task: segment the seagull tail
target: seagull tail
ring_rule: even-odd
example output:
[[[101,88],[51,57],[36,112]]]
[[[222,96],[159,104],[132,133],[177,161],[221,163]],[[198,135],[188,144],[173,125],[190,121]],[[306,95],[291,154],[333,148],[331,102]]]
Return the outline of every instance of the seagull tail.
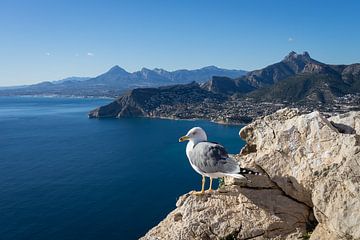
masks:
[[[240,168],[240,169],[238,173],[231,173],[225,174],[228,176],[239,179],[246,179],[246,180],[251,182],[250,180],[246,178],[247,177],[243,175],[245,174],[254,175],[262,175],[261,173],[252,171],[252,170],[245,168]]]
[[[257,175],[261,175],[261,173],[257,172],[251,170],[246,168],[241,168],[240,166],[240,171],[237,173],[242,175],[244,174]]]

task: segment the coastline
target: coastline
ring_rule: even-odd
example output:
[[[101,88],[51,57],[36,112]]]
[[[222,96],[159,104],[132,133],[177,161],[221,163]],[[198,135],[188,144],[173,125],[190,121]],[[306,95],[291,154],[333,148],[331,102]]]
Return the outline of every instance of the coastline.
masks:
[[[175,120],[180,121],[178,120],[185,121],[207,121],[221,125],[233,126],[237,126],[246,125],[250,123],[240,122],[239,123],[231,122],[232,123],[222,121],[218,120],[220,121],[210,119],[202,118],[186,118],[188,119],[183,118],[167,117],[163,117],[159,116],[155,117],[149,116],[145,116],[141,118],[161,119],[171,120]]]
[[[237,122],[239,123],[234,122],[230,122],[218,121],[210,119],[202,118],[180,118],[160,116],[139,116],[135,117],[127,117],[128,119],[135,118],[154,119],[168,120],[181,121],[205,121],[221,125],[230,126],[244,126],[250,124],[251,122],[246,123],[244,122]],[[104,119],[121,119],[123,118],[113,117],[90,117],[88,113],[88,118],[91,119],[99,119],[97,120]]]
[[[0,99],[2,97],[6,97],[10,98],[14,97],[15,99],[16,97],[23,98],[57,98],[62,99],[60,98],[77,99],[105,99],[114,100],[114,97],[100,96],[85,96],[67,95],[0,95]]]

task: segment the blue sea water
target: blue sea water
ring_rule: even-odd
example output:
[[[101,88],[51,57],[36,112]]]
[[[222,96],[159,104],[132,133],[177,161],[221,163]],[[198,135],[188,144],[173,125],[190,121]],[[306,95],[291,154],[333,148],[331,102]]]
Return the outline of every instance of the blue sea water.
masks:
[[[245,143],[238,137],[239,126],[225,126],[203,121],[180,121],[156,119],[87,119],[87,112],[97,106],[107,103],[111,100],[97,99],[46,98],[22,97],[0,97],[0,239],[5,240],[69,240],[76,239],[88,240],[95,239],[118,240],[137,239],[166,216],[168,212],[174,209],[178,196],[192,190],[200,188],[201,177],[194,172],[186,159],[184,143],[178,143],[178,138],[186,133],[192,126],[202,126],[207,132],[210,140],[221,142],[231,153],[237,153]]]

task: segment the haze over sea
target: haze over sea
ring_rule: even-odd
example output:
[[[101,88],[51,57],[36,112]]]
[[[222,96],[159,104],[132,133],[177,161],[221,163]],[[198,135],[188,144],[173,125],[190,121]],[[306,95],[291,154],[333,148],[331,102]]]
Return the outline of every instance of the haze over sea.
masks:
[[[35,239],[39,240],[96,239],[135,239],[139,237],[165,217],[168,212],[175,208],[177,196],[200,187],[201,177],[193,171],[185,155],[185,144],[178,143],[178,138],[186,133],[192,126],[201,126],[207,131],[210,140],[221,142],[231,153],[237,153],[244,144],[238,135],[239,126],[225,126],[203,121],[180,121],[156,119],[108,119],[96,120],[87,118],[87,111],[111,101],[98,99],[46,98],[27,97],[0,97],[0,239],[5,240]]]

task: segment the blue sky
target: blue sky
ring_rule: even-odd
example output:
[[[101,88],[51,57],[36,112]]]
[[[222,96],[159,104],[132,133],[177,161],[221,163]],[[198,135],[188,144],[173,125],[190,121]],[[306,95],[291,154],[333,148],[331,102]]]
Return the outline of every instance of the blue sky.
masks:
[[[186,68],[192,69],[210,65],[234,69],[253,70],[281,60],[291,49],[299,52],[308,51],[313,58],[328,63],[346,63],[360,62],[360,1],[305,0],[301,1],[263,0],[234,1],[228,0],[182,0],[114,1],[100,0],[54,1],[0,0],[0,86],[17,85],[64,78],[70,76],[95,76],[104,72],[114,65],[118,65],[129,71],[135,71],[143,67],[152,68],[158,67],[170,70]]]

